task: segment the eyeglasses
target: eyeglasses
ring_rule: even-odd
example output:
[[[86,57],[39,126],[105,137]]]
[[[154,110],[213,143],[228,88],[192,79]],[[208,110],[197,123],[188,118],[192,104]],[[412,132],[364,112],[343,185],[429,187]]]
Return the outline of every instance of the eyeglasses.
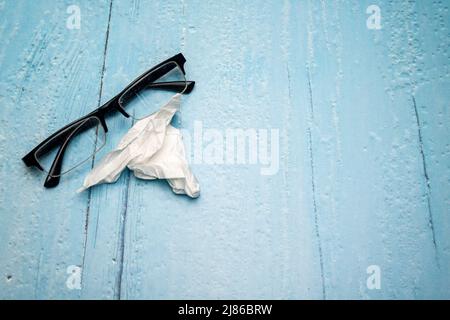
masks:
[[[138,120],[147,116],[151,113],[152,107],[159,106],[169,101],[174,93],[187,94],[191,92],[196,82],[186,80],[184,66],[187,59],[180,53],[148,70],[132,82],[118,94],[99,108],[61,128],[36,146],[26,155],[22,159],[28,167],[35,167],[48,174],[44,184],[46,188],[56,187],[60,181],[60,177],[85,163],[105,146],[108,129],[106,122],[106,116],[117,111],[126,117],[131,117]]]

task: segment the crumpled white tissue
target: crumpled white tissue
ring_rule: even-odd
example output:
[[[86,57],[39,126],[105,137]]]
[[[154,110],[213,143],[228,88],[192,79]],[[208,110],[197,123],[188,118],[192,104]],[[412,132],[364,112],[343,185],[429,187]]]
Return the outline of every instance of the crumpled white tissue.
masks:
[[[158,111],[143,119],[137,121],[134,125],[122,139],[116,149],[106,155],[102,161],[95,166],[85,179],[82,187],[76,192],[81,192],[96,184],[105,183],[113,183],[119,178],[122,171],[127,167],[132,170],[137,178],[150,180],[157,179],[166,179],[174,193],[187,195],[193,198],[200,196],[200,187],[187,162],[181,132],[170,124],[173,117],[180,107],[181,94],[175,94],[171,100]]]

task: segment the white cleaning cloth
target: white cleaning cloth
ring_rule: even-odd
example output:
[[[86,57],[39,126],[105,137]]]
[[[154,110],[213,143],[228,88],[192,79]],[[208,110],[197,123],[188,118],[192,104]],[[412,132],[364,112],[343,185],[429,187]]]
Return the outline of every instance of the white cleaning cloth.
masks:
[[[194,199],[200,195],[200,185],[191,171],[187,162],[181,132],[169,124],[180,107],[181,94],[176,94],[169,102],[158,111],[145,118],[138,121],[134,125],[122,139],[115,150],[107,154],[101,162],[94,167],[84,180],[83,187],[77,191],[81,192],[94,185],[102,183],[113,183],[119,178],[122,171],[127,167],[132,170],[137,178],[146,179],[167,179],[175,194],[186,194]]]

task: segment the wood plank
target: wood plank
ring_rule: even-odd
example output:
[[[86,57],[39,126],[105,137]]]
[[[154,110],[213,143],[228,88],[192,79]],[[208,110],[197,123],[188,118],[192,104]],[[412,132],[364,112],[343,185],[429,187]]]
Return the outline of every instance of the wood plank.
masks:
[[[366,25],[368,1],[320,2],[309,1],[309,62],[313,113],[312,146],[314,163],[319,227],[324,253],[324,269],[327,298],[426,298],[435,296],[438,276],[437,253],[433,242],[434,234],[428,223],[428,210],[423,194],[425,184],[415,116],[412,101],[413,82],[417,56],[416,48],[423,46],[409,37],[415,32],[408,29],[414,22],[415,3],[405,2],[392,4],[387,1],[377,1],[382,10],[382,30],[369,30]],[[372,265],[380,266],[382,274],[382,290],[369,290],[366,285],[367,267]]]
[[[129,35],[124,46],[132,49],[115,55],[118,66],[121,61],[139,62],[140,71],[148,66],[146,57],[157,57],[161,59],[180,50],[187,54],[187,77],[197,81],[196,90],[183,104],[182,126],[193,138],[195,121],[202,121],[205,130],[212,127],[224,133],[227,128],[280,129],[281,164],[278,174],[271,176],[262,176],[258,165],[214,165],[202,163],[194,164],[194,169],[203,187],[201,198],[193,200],[174,195],[165,182],[156,183],[130,178],[125,222],[124,251],[121,298],[248,298],[252,297],[273,298],[321,297],[322,292],[316,241],[312,227],[310,181],[301,179],[301,175],[309,176],[309,164],[305,173],[298,165],[298,161],[307,161],[310,157],[305,151],[303,140],[289,139],[290,132],[305,132],[305,122],[300,120],[289,124],[290,117],[301,113],[299,100],[306,99],[305,77],[293,83],[294,89],[301,87],[304,93],[291,99],[288,85],[288,52],[291,41],[297,49],[295,30],[290,29],[295,20],[296,9],[289,10],[289,3],[266,5],[252,4],[243,8],[234,3],[172,2],[163,5],[140,3],[139,11],[126,10],[132,6],[125,2],[120,2],[121,22],[114,35],[123,40],[125,33]],[[126,26],[124,20],[134,22]],[[294,196],[289,198],[291,187]],[[112,30],[117,22],[113,19]]]
[[[449,128],[445,124],[450,118],[449,98],[448,90],[450,83],[447,78],[446,82],[439,80],[429,84],[422,85],[417,89],[413,103],[417,111],[418,133],[423,164],[424,184],[422,194],[422,201],[426,202],[429,215],[428,220],[429,225],[433,227],[439,272],[436,276],[436,285],[432,296],[447,299],[450,285],[450,277],[446,267],[450,263],[448,230],[450,230],[450,200],[447,186],[450,178],[450,163],[448,139],[449,135]]]
[[[3,1],[0,9],[2,46],[0,53],[0,103],[2,107],[0,111],[1,186],[0,199],[1,212],[0,217],[0,268],[1,272],[0,297],[17,299],[76,298],[80,296],[80,290],[71,290],[66,286],[67,268],[72,265],[81,266],[84,248],[87,195],[77,195],[75,191],[89,167],[63,177],[58,188],[47,190],[42,187],[45,174],[26,168],[20,159],[37,143],[62,126],[91,110],[97,106],[107,18],[107,3],[103,1],[79,3],[81,11],[81,30],[65,28],[68,16],[66,4],[43,1]]]
[[[103,102],[121,90],[131,81],[140,74],[161,61],[181,51],[178,38],[180,25],[177,21],[182,14],[179,2],[154,2],[120,1],[113,2],[110,24],[110,30],[105,68],[104,89]],[[125,225],[128,219],[130,173],[126,170],[115,184],[95,186],[91,191],[87,246],[85,264],[83,298],[99,297],[104,298],[121,298],[122,278],[123,270],[126,263],[124,259],[125,236]],[[105,149],[112,150],[131,126],[133,121],[119,115],[108,122],[111,127]],[[147,182],[147,193],[153,197],[152,182]],[[143,210],[149,210],[151,204],[147,205]],[[146,233],[151,234],[150,228]]]
[[[421,44],[417,48],[419,52],[417,59],[417,71],[413,76],[414,85],[413,100],[418,128],[418,136],[423,165],[423,173],[425,180],[422,199],[427,202],[429,214],[429,222],[433,227],[435,235],[435,245],[438,256],[439,274],[436,278],[437,285],[433,293],[433,297],[447,299],[450,286],[450,275],[447,270],[450,263],[450,237],[448,236],[450,228],[450,194],[447,189],[450,179],[450,147],[449,143],[450,129],[448,125],[450,118],[450,57],[450,40],[449,36],[450,24],[450,13],[445,3],[434,3],[427,5],[422,2],[417,2],[413,8],[415,23],[410,26],[410,34],[414,35],[414,45]]]

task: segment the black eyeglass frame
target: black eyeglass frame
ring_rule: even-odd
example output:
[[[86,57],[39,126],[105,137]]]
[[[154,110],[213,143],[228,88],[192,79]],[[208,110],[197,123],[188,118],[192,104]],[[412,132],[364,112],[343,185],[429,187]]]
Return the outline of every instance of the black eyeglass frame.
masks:
[[[124,94],[131,91],[137,92],[145,88],[155,88],[188,94],[194,89],[195,81],[178,81],[153,83],[154,80],[163,76],[177,66],[178,66],[185,75],[184,63],[187,61],[181,52],[153,67],[142,74],[125,87],[122,91],[97,109],[59,129],[40,143],[21,159],[27,167],[35,167],[42,171],[45,171],[37,159],[36,153],[45,145],[49,150],[53,147],[60,145],[59,149],[52,164],[45,181],[44,187],[49,188],[55,187],[59,184],[61,176],[61,170],[64,153],[71,139],[81,131],[77,130],[90,118],[97,118],[106,134],[108,130],[105,118],[107,114],[118,111],[124,116],[128,118],[130,116],[121,105]],[[161,68],[167,64],[168,68]],[[169,63],[174,61],[174,65]]]

